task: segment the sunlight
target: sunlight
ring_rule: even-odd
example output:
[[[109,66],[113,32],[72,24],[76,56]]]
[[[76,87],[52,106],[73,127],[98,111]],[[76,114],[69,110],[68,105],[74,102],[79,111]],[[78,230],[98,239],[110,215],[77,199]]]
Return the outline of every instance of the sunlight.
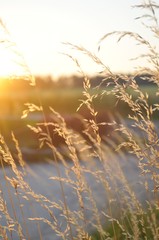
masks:
[[[15,75],[19,75],[20,73],[20,66],[18,66],[18,64],[14,59],[13,53],[7,49],[2,49],[1,47],[0,52],[0,77],[7,77]]]

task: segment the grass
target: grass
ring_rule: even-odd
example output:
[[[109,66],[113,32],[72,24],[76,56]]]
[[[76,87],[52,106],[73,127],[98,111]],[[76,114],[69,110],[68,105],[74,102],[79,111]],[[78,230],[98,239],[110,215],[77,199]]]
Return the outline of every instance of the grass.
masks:
[[[1,106],[1,113],[3,117],[1,121],[2,131],[0,138],[0,160],[1,170],[0,197],[0,211],[1,215],[0,238],[7,240],[28,239],[47,239],[47,232],[53,239],[74,240],[110,240],[131,239],[135,240],[144,239],[159,239],[158,212],[159,166],[158,162],[159,156],[159,145],[158,128],[155,124],[159,112],[158,95],[158,75],[159,67],[157,50],[151,43],[138,34],[129,32],[114,32],[104,35],[99,42],[99,46],[110,36],[118,36],[118,41],[127,36],[134,39],[134,41],[145,46],[147,50],[146,54],[138,57],[147,59],[148,67],[139,67],[139,71],[130,76],[122,74],[118,76],[105,66],[99,58],[85,48],[66,43],[72,48],[83,53],[102,68],[103,80],[106,84],[104,89],[101,85],[92,90],[90,78],[83,72],[77,59],[67,54],[76,64],[83,78],[83,88],[69,91],[60,90],[56,92],[48,91],[38,92],[35,85],[30,92],[9,95],[1,93],[1,98],[5,107]],[[145,13],[141,18],[151,18],[153,27],[147,26],[147,30],[151,31],[158,38],[158,30],[157,13],[158,5],[150,0],[135,7],[144,9]],[[37,155],[48,166],[46,173],[44,164],[42,175],[28,162],[29,157],[25,155],[23,150],[26,146],[28,150],[36,149],[36,154],[32,157],[31,161],[37,162]],[[152,81],[156,87],[141,87],[136,80],[136,75],[145,72],[151,73]],[[33,86],[34,80],[25,64],[24,69],[28,74],[27,78]],[[150,79],[142,79],[146,82]],[[8,116],[11,110],[12,116]],[[75,111],[75,115],[69,116]]]
[[[29,100],[29,101],[38,105],[39,99],[40,98],[41,103],[46,114],[50,113],[49,107],[51,107],[61,114],[75,114],[78,107],[82,98],[83,89],[78,88],[70,89],[51,89],[53,90],[46,89],[42,90],[38,90],[34,89],[28,90],[23,90],[19,92],[13,93],[12,88],[8,93],[1,91],[0,96],[1,118],[9,118],[11,115],[18,119],[21,117],[21,114],[24,109],[24,104]],[[105,94],[105,88],[101,88],[98,90],[95,88],[90,90],[91,96],[98,94],[97,98],[94,101],[94,106],[99,112],[103,111],[107,111],[112,113],[115,111],[119,112],[123,117],[128,115],[129,108],[127,106],[123,101],[119,102],[116,106],[117,98],[111,94],[109,95]],[[144,85],[146,86],[141,86],[141,91],[149,96],[148,102],[152,105],[158,102],[158,98],[156,95],[157,87],[149,85]],[[126,91],[129,94],[136,100],[138,95],[134,90],[127,88]],[[106,90],[107,92],[111,92],[113,88],[109,86]]]
[[[154,239],[154,236],[152,230],[153,223],[154,224],[157,226],[159,222],[159,215],[158,208],[157,210],[155,206],[154,209],[145,210],[142,214],[136,214],[137,216],[137,223],[139,231],[138,239]],[[114,231],[116,235],[116,239],[122,240],[124,237],[124,239],[128,238],[133,239],[133,233],[132,224],[133,226],[132,217],[131,215],[128,211],[124,216],[120,216],[120,219],[114,219],[114,229],[113,229],[111,224],[110,223],[106,225],[105,231],[108,232],[109,232],[110,238],[113,238],[114,236]],[[92,234],[92,240],[96,240],[100,239],[100,235],[98,232],[94,232],[96,233]],[[154,219],[155,217],[155,221],[154,223]],[[156,235],[159,233],[155,233]],[[144,230],[143,228],[144,225]]]

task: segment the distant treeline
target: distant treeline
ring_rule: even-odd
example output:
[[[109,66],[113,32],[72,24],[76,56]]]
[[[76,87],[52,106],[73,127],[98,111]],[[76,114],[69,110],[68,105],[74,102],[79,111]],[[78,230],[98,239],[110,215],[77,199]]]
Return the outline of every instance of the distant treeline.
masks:
[[[62,76],[55,80],[50,76],[41,77],[43,76],[36,76],[36,83],[37,87],[47,88],[50,87],[62,88],[60,87],[69,88],[82,88],[83,86],[83,77],[77,75],[73,75],[71,76]],[[95,87],[100,85],[101,83],[102,87],[105,87],[108,81],[106,80],[107,76],[105,77],[101,75],[95,75],[97,76],[93,76],[89,77],[91,83],[91,87]],[[135,79],[139,85],[152,85],[152,76],[149,74],[145,74],[141,75],[135,76]],[[123,81],[122,77],[119,76],[121,75],[117,75],[118,81],[121,82]],[[111,80],[110,78],[109,81]]]
[[[83,77],[77,76],[78,75],[67,76],[63,76],[56,79],[49,75],[50,76],[35,76],[36,87],[39,89],[64,88],[82,88],[83,86]],[[5,90],[10,90],[14,91],[23,90],[28,90],[32,87],[29,85],[29,81],[19,77],[20,78],[13,79],[9,79],[1,80],[1,87]],[[149,74],[145,74],[143,75],[139,75],[135,77],[135,79],[139,85],[150,85],[154,84],[153,80],[153,76]],[[99,75],[90,77],[91,87],[97,87],[100,83],[102,87],[106,87],[106,85],[108,81],[103,79],[105,78],[101,75],[97,76]],[[124,81],[123,80],[120,76],[117,75],[119,83],[120,82]],[[2,84],[3,81],[6,84]],[[111,79],[108,80],[111,81]]]

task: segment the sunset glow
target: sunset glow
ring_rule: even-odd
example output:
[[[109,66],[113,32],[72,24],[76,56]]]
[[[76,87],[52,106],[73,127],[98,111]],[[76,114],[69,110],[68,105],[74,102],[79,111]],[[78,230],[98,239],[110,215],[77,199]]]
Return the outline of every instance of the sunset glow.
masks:
[[[24,57],[32,73],[37,74],[58,76],[68,74],[76,73],[77,69],[74,63],[64,55],[60,53],[67,53],[71,54],[79,59],[85,72],[94,73],[101,69],[96,69],[92,63],[85,56],[81,56],[78,52],[72,52],[67,46],[62,44],[64,42],[68,42],[82,46],[95,53],[98,54],[98,42],[100,38],[107,33],[115,30],[124,31],[122,30],[137,32],[147,37],[147,33],[143,32],[143,27],[140,21],[134,21],[135,17],[140,16],[141,12],[135,10],[131,7],[139,2],[135,0],[132,4],[130,1],[120,0],[109,1],[101,0],[100,2],[90,0],[86,1],[82,0],[78,1],[71,0],[67,1],[61,0],[57,1],[53,0],[42,0],[38,2],[30,0],[26,1],[16,0],[17,1],[3,0],[0,3],[0,16],[4,22],[13,40],[17,45],[20,52]],[[117,39],[109,38],[103,45],[102,52],[98,55],[101,56],[104,63],[106,65],[114,71],[129,71],[133,68],[133,64],[128,60],[131,58],[136,57],[139,51],[138,47],[128,39],[123,45],[118,48]],[[1,62],[0,75],[13,74],[19,68],[14,57],[11,57],[2,53],[0,60]]]
[[[110,31],[127,29],[130,30],[136,30],[136,22],[134,25],[134,19],[135,15],[131,7],[131,1],[124,0],[120,1],[109,1],[101,0],[100,2],[91,0],[85,1],[77,1],[71,0],[67,1],[61,0],[57,1],[53,0],[43,0],[38,2],[30,0],[26,1],[17,0],[15,1],[6,0],[0,2],[0,15],[10,33],[11,36],[18,46],[33,74],[49,74],[56,76],[78,72],[76,66],[65,56],[60,53],[69,53],[74,54],[61,42],[70,42],[87,48],[91,51],[96,52],[98,48],[97,44],[99,39],[106,33]],[[116,53],[113,45],[116,43],[110,39],[108,50],[103,51],[103,59],[105,64],[111,67],[116,71],[122,71],[124,69],[129,68],[129,63],[127,61],[116,58]],[[8,60],[8,56],[0,60],[2,65],[3,62],[3,70],[0,71],[0,75],[10,74],[15,71],[16,68],[12,61]],[[75,56],[80,58],[83,65],[87,66],[86,71],[92,73],[96,70],[93,64],[86,60],[86,56],[79,56],[76,51]],[[127,58],[127,50],[121,54]],[[130,48],[130,52],[134,52],[134,49]]]
[[[15,74],[17,70],[16,65],[12,60],[10,54],[6,51],[0,51],[0,76],[2,77],[9,76]]]

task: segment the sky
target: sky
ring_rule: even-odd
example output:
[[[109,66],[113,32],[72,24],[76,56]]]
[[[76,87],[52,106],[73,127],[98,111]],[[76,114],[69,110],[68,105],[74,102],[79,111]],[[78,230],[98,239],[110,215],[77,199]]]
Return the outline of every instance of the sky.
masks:
[[[52,0],[0,0],[0,17],[9,32],[9,38],[16,43],[16,49],[27,64],[31,72],[36,75],[50,75],[57,77],[76,73],[78,69],[76,65],[66,54],[68,54],[78,59],[83,70],[91,74],[95,74],[101,70],[99,66],[97,66],[84,54],[72,49],[64,43],[68,42],[83,47],[96,54],[112,71],[123,72],[130,72],[134,67],[134,62],[129,60],[137,55],[141,49],[133,42],[129,40],[124,40],[118,43],[116,38],[111,37],[104,41],[101,46],[100,52],[98,52],[98,43],[99,39],[109,32],[117,30],[122,31],[133,31],[146,34],[143,29],[143,25],[138,21],[134,20],[137,16],[142,14],[136,9],[132,8],[133,5],[142,2],[138,0]],[[0,47],[0,75],[14,72],[18,72],[19,67],[17,54],[10,53],[12,46],[7,47],[2,43]],[[1,41],[4,37],[4,33],[1,26]]]

